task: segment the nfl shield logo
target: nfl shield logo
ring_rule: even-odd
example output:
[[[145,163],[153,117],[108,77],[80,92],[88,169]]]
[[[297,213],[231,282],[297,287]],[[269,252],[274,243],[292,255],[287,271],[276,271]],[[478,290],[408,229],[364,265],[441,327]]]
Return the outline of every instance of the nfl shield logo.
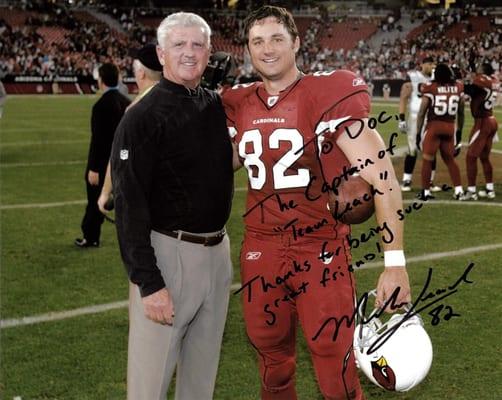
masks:
[[[124,150],[120,150],[120,159],[123,160],[127,160],[128,158],[129,153],[128,150],[122,149]]]
[[[267,100],[267,103],[269,107],[272,107],[277,101],[279,97],[280,96],[269,96]]]

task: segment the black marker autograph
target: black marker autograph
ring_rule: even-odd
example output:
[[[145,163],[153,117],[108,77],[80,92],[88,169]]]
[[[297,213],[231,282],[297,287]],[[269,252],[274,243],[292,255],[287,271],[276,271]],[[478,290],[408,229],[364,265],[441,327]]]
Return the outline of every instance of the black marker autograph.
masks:
[[[370,354],[378,350],[397,330],[400,326],[412,317],[440,302],[446,298],[458,292],[458,288],[462,283],[471,284],[475,282],[468,279],[469,274],[475,265],[474,263],[470,263],[455,283],[445,288],[440,288],[436,290],[430,290],[429,286],[432,278],[433,268],[429,268],[427,277],[421,292],[405,314],[401,321],[390,328],[374,341],[366,353]],[[313,341],[317,340],[324,330],[332,323],[334,323],[334,328],[332,337],[332,341],[336,341],[341,327],[345,323],[345,327],[350,327],[355,321],[359,308],[364,316],[369,298],[369,294],[366,292],[361,296],[356,305],[354,312],[351,316],[343,316],[339,319],[335,317],[331,317],[326,320],[312,338]],[[398,287],[386,301],[381,310],[374,314],[368,319],[363,318],[362,324],[367,324],[374,318],[380,317],[386,308],[397,309],[405,304],[395,304],[401,288]],[[450,319],[453,316],[460,316],[452,312],[446,320]],[[437,318],[432,324],[437,325]],[[432,311],[439,309],[439,306]],[[436,312],[436,317],[439,312],[440,310]],[[428,302],[425,304],[421,303]]]

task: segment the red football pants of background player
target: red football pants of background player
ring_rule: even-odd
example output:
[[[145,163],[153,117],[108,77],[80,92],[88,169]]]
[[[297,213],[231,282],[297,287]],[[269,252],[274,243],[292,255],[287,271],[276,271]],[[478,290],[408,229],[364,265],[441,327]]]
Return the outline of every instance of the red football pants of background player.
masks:
[[[485,178],[486,183],[490,183],[493,182],[493,168],[489,158],[492,146],[494,135],[496,134],[498,127],[495,117],[491,116],[484,118],[476,118],[469,139],[469,146],[466,157],[466,165],[468,182],[468,186],[476,186],[477,168],[477,158],[480,158]]]
[[[347,270],[350,260],[349,247],[342,241],[326,241],[326,249],[324,262],[320,257],[324,239],[302,238],[295,241],[290,234],[264,235],[247,231],[241,251],[241,277],[243,285],[242,298],[247,334],[258,355],[262,389],[260,397],[264,400],[297,400],[294,379],[296,364],[296,331],[299,320],[309,348],[320,389],[325,399],[333,400],[364,399],[357,374],[352,346],[354,325],[345,323],[354,316],[354,275]],[[336,252],[339,246],[338,254],[328,258],[328,251]],[[340,327],[337,336],[335,317],[339,322]],[[324,330],[320,328],[331,318]]]
[[[461,185],[460,171],[454,157],[455,137],[455,126],[454,122],[440,121],[429,121],[422,137],[422,152],[423,156],[421,176],[423,189],[428,189],[430,185],[432,169],[432,163],[439,148],[441,156],[447,166],[452,182],[455,187]]]

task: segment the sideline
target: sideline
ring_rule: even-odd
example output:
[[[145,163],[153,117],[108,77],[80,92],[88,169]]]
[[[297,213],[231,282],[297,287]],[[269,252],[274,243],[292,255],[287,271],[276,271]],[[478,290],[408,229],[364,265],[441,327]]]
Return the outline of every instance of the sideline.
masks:
[[[24,209],[31,208],[48,208],[65,206],[70,205],[77,205],[86,204],[87,200],[81,199],[83,200],[75,200],[58,202],[44,203],[11,204],[0,205],[0,210]],[[502,207],[502,202],[490,201],[468,201],[446,200],[429,200],[426,204],[437,205],[444,204],[448,205],[477,206],[485,206]],[[417,199],[405,199],[402,204],[411,204],[420,201]],[[236,192],[243,192],[247,190],[247,187],[237,187],[233,190]]]
[[[87,200],[85,198],[80,200],[75,200],[58,202],[44,203],[38,203],[16,204],[12,204],[0,205],[0,210],[26,209],[31,208],[46,208],[59,207],[71,205],[76,205],[87,204]],[[248,187],[238,187],[234,189],[235,192],[239,192],[246,191]]]
[[[85,307],[71,310],[18,318],[2,320],[0,322],[0,329],[29,325],[51,321],[56,321],[83,315],[99,313],[111,310],[125,308],[128,306],[128,300],[98,305]],[[502,243],[491,244],[444,252],[440,252],[411,257],[407,259],[407,264],[410,264],[425,261],[430,261],[449,257],[453,257],[470,254],[478,252],[483,252],[497,250],[502,248]],[[356,270],[376,268],[383,265],[383,261],[365,264]],[[234,283],[231,287],[232,292],[240,288],[240,283]]]
[[[89,139],[85,140],[57,140],[51,141],[47,140],[30,141],[8,142],[0,143],[0,147],[23,146],[43,145],[66,144],[76,144],[89,143]]]
[[[4,168],[27,167],[51,166],[70,165],[75,165],[84,164],[88,161],[84,160],[74,160],[70,161],[66,161],[44,162],[35,162],[13,163],[4,163],[0,164],[0,168]]]

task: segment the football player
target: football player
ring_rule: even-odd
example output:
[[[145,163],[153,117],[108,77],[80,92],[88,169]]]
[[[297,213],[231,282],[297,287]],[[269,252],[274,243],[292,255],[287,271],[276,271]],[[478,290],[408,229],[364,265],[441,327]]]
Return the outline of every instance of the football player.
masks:
[[[368,127],[367,120],[370,110],[370,99],[365,82],[353,73],[345,70],[319,72],[308,76],[300,72],[295,62],[300,43],[297,29],[292,16],[285,8],[265,6],[249,14],[244,24],[248,48],[253,65],[263,82],[237,85],[223,95],[230,132],[234,142],[234,167],[246,167],[248,176],[247,210],[245,214],[245,235],[240,256],[244,318],[249,339],[258,354],[262,399],[297,400],[294,381],[296,362],[295,342],[297,325],[301,325],[310,350],[320,389],[326,399],[363,399],[352,348],[355,308],[354,276],[352,272],[349,238],[350,227],[332,219],[327,209],[327,195],[320,160],[322,155],[326,168],[346,172],[350,166],[361,166],[359,173],[365,180],[383,192],[374,198],[378,225],[388,227],[389,237],[382,237],[386,265],[378,281],[376,306],[389,310],[390,299],[394,299],[396,306],[410,301],[410,290],[403,248],[403,226],[396,213],[402,204],[400,188],[384,143],[379,134]],[[388,171],[388,180],[379,179],[382,171]],[[334,142],[333,148],[323,146],[323,140]]]
[[[464,119],[463,83],[455,80],[454,73],[448,65],[441,63],[436,66],[433,81],[422,86],[422,99],[417,118],[416,132],[417,148],[422,149],[422,190],[419,196],[423,201],[433,198],[430,191],[430,185],[432,166],[436,153],[439,148],[441,156],[447,167],[454,186],[454,199],[463,200],[463,189],[461,184],[460,171],[454,157],[455,147],[455,134],[456,126],[455,121],[458,112],[458,129],[462,131]],[[422,134],[422,130],[427,113],[427,124]]]
[[[496,137],[498,125],[493,113],[493,107],[496,102],[497,93],[500,89],[500,83],[494,75],[494,71],[490,63],[487,62],[480,64],[472,83],[465,86],[465,93],[471,97],[470,109],[475,122],[470,134],[466,158],[466,162],[468,185],[468,189],[466,195],[466,199],[471,200],[476,200],[480,197],[495,198],[495,193],[493,179],[493,168],[489,158],[493,142]],[[484,174],[487,189],[476,192],[477,161],[480,158]]]
[[[407,192],[411,191],[412,177],[417,158],[416,137],[417,116],[421,102],[421,94],[420,89],[423,84],[431,81],[435,63],[432,57],[425,57],[422,61],[420,70],[412,70],[407,73],[407,81],[403,83],[400,94],[399,111],[399,122],[398,126],[400,131],[407,134],[408,142],[408,152],[405,158],[403,177],[401,188],[402,192]],[[437,193],[441,188],[433,184],[436,168],[434,159],[431,180],[430,190]],[[408,117],[406,120],[405,110],[408,109]]]

